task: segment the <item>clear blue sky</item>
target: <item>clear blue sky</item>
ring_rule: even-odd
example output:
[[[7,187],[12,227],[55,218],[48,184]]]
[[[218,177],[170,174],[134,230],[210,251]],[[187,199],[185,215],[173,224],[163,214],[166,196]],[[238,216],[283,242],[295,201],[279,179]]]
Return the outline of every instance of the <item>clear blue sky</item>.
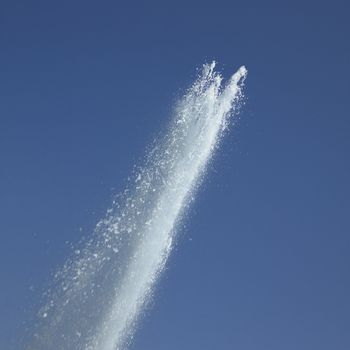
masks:
[[[145,148],[168,120],[173,103],[195,76],[195,69],[205,62],[218,60],[226,77],[243,63],[248,67],[247,100],[239,127],[229,134],[215,160],[159,287],[153,307],[144,320],[131,349],[263,350],[348,350],[350,346],[350,283],[349,279],[350,211],[350,127],[349,84],[350,80],[349,7],[346,1],[158,1],[130,2],[112,1],[33,1],[2,0],[0,6],[0,296],[0,349],[12,349],[12,338],[18,338],[53,270],[63,262],[69,251],[66,241],[75,242],[90,232],[109,206],[111,195],[122,189],[134,163],[143,155]]]

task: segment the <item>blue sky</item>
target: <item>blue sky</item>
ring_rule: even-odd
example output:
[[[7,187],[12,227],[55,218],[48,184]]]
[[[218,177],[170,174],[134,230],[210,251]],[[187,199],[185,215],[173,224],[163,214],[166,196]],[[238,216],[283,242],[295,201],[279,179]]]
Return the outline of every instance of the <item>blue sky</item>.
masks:
[[[69,251],[66,241],[75,242],[89,233],[108,207],[113,193],[122,190],[133,166],[145,152],[145,148],[169,120],[173,103],[193,80],[201,64],[216,59],[226,77],[244,63],[249,71],[246,90],[247,99],[239,125],[226,138],[213,163],[158,289],[152,308],[143,321],[131,349],[206,349],[269,350],[350,349],[349,254],[350,167],[349,162],[350,141],[349,102],[350,61],[348,5],[345,1],[274,2],[270,1],[164,2],[70,1],[3,1],[0,5],[0,274],[0,347],[5,350],[14,347],[12,339],[20,337],[30,315],[39,303],[39,296],[55,268],[63,262]]]

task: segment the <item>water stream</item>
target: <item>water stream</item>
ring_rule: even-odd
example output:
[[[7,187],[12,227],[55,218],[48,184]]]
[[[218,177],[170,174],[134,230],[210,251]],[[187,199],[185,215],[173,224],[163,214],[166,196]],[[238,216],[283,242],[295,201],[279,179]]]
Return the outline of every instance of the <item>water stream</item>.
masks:
[[[232,116],[236,115],[241,101],[243,83],[247,73],[243,66],[224,85],[222,76],[215,72],[215,62],[204,66],[197,79],[178,102],[174,110],[174,115],[165,135],[155,143],[146,156],[142,166],[138,167],[123,194],[115,200],[105,216],[97,225],[92,237],[80,248],[75,251],[60,270],[56,273],[52,288],[46,292],[47,303],[39,311],[39,321],[29,349],[34,350],[118,350],[126,348],[134,332],[138,320],[145,306],[152,296],[152,292],[171,252],[178,224],[193,198],[197,187],[204,174],[207,165],[228,125],[234,123]]]

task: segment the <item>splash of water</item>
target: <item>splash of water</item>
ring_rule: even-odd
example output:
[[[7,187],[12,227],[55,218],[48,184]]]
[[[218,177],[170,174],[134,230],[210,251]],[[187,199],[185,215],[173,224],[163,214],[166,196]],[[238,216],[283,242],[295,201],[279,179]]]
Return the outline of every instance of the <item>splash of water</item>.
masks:
[[[215,72],[215,62],[209,65],[204,65],[200,75],[177,105],[169,131],[162,140],[158,140],[154,147],[148,154],[143,165],[135,172],[133,181],[119,198],[114,201],[105,218],[98,223],[92,238],[66,262],[62,269],[57,272],[53,286],[47,293],[48,303],[38,312],[41,320],[34,335],[34,339],[28,349],[43,350],[118,350],[126,347],[133,334],[139,316],[152,295],[152,291],[172,249],[177,224],[190,201],[209,160],[229,122],[229,118],[237,111],[242,95],[242,86],[247,73],[245,67],[241,67],[223,87],[221,75]]]

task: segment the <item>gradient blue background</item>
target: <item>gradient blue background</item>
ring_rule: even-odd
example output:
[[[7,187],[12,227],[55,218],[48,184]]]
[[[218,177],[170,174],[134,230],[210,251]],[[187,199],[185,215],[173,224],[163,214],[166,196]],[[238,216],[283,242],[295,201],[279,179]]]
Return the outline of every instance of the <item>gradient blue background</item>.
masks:
[[[20,349],[12,339],[20,337],[39,301],[40,294],[55,268],[61,264],[69,252],[67,241],[76,243],[82,235],[88,235],[109,206],[111,195],[123,189],[127,177],[147,146],[169,119],[172,105],[196,76],[196,70],[202,63],[217,59],[226,78],[242,64],[248,67],[247,100],[239,125],[226,138],[214,162],[158,289],[152,309],[144,319],[131,349],[270,350],[350,349],[349,213],[350,205],[350,152],[349,89],[350,73],[349,4],[338,1],[161,1],[157,2],[87,1],[30,1],[2,0],[0,4],[0,291],[0,349]]]

